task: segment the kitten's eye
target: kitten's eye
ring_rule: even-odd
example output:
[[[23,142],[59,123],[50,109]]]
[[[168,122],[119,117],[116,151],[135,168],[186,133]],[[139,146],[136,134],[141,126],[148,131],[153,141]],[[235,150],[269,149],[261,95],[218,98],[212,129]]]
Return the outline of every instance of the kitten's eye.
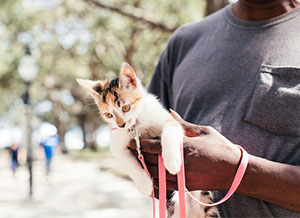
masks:
[[[123,106],[122,107],[122,111],[124,112],[128,112],[130,109],[130,105],[125,105]]]
[[[105,116],[110,119],[111,118],[114,116],[110,113],[104,113]]]

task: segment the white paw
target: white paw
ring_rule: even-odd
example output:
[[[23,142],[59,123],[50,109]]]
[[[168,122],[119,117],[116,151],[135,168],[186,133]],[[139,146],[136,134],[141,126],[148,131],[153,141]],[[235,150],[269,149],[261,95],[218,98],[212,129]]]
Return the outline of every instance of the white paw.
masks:
[[[135,182],[136,185],[139,192],[144,195],[146,196],[150,196],[151,195],[153,190],[153,186],[152,181],[146,173],[145,173],[143,177],[138,178]]]
[[[181,156],[179,151],[178,154],[172,153],[172,155],[170,154],[166,155],[165,153],[167,152],[163,152],[162,155],[165,167],[170,173],[175,175],[176,174],[180,171],[181,161]]]
[[[182,140],[183,136],[183,131],[182,127],[178,124],[179,125],[169,125],[171,126],[166,125],[164,128],[161,136],[162,152],[163,161],[166,168],[171,174],[175,174],[179,172],[182,161],[181,160],[181,154],[180,149],[181,145],[180,144]]]

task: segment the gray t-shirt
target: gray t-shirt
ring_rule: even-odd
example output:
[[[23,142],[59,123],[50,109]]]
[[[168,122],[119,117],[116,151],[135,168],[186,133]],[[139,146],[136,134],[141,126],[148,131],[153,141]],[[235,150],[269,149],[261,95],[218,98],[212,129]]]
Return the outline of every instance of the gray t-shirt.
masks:
[[[167,47],[162,54],[149,88],[150,92],[156,94],[167,108],[171,108],[177,111],[184,119],[197,124],[213,126],[234,143],[241,145],[251,154],[277,162],[300,166],[300,15],[300,7],[284,15],[269,20],[256,22],[245,22],[234,16],[230,5],[225,8],[209,16],[202,21],[182,26],[173,35],[170,39]],[[299,213],[256,199],[246,196],[236,194],[220,207],[223,217],[300,217]],[[218,192],[218,199],[226,193]]]

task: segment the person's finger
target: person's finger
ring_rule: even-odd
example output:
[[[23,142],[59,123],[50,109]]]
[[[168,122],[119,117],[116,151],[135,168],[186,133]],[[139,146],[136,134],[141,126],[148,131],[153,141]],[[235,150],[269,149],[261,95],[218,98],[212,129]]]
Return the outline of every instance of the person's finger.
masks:
[[[158,185],[158,181],[156,181],[157,183],[157,187],[156,189],[154,184],[154,195],[156,199],[159,199],[159,192]],[[173,195],[174,191],[172,190],[167,190],[166,196],[167,194],[167,200],[171,199]]]
[[[153,154],[160,154],[161,152],[161,141],[158,139],[140,139],[141,149],[141,151],[146,153]],[[137,148],[136,142],[133,138],[130,142],[130,144],[128,145],[131,150],[136,150]]]
[[[159,178],[158,170],[158,166],[156,165],[147,165],[148,171],[149,171],[152,178],[157,179]],[[167,170],[166,172],[166,180],[172,182],[177,182],[177,176],[175,175],[170,174]]]
[[[144,153],[143,156],[144,156],[144,160],[147,166],[148,165],[157,165],[158,163],[158,155],[148,154],[149,153]]]
[[[157,179],[158,177],[158,166],[156,165],[147,165],[148,170],[150,173],[151,177]]]
[[[142,139],[140,140],[141,146],[141,151],[146,153],[153,154],[160,154],[161,152],[161,141],[158,139]]]
[[[169,109],[170,111],[171,116],[184,127],[185,127],[185,126],[187,122],[183,119],[181,117],[177,112],[171,109]]]
[[[133,139],[130,140],[129,148],[132,150],[136,150],[137,148],[136,141]]]
[[[176,182],[168,181],[169,180],[166,181],[167,193],[169,193],[173,191],[173,190],[177,190],[177,184]],[[154,189],[158,191],[159,187],[159,183],[158,179],[153,179],[153,183]],[[158,194],[157,197],[158,199]]]

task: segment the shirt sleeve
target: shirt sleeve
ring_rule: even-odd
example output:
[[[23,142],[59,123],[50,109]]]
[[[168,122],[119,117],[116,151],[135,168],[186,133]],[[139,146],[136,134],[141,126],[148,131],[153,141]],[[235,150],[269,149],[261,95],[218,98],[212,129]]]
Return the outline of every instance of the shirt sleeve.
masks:
[[[168,46],[162,53],[159,59],[159,61],[154,72],[152,79],[149,86],[148,91],[158,97],[161,103],[168,109],[171,107],[170,102],[171,97],[171,93],[170,88],[171,90],[171,84],[168,83],[169,74],[170,68],[169,69],[168,50]]]
[[[171,36],[165,49],[160,56],[159,61],[156,68],[148,89],[149,92],[157,96],[162,104],[168,109],[173,108],[172,86],[174,73],[177,66],[184,55],[184,54],[187,49],[183,47],[188,44],[185,41],[185,32],[183,27],[179,27]]]

